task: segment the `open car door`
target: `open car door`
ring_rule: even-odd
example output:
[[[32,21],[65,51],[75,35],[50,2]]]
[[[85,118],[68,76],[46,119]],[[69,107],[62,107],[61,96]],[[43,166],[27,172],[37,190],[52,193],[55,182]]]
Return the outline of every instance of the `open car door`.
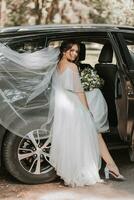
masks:
[[[115,51],[116,56],[117,60],[117,68],[118,68],[116,76],[115,87],[115,100],[117,113],[118,123],[118,130],[120,135],[123,140],[127,141],[131,141],[133,136],[134,120],[134,90],[132,80],[132,74],[134,75],[134,71],[132,72],[130,77],[130,66],[132,66],[132,59],[126,44],[125,39],[121,33],[113,34],[109,33],[109,36],[112,42],[114,51]],[[133,75],[133,79],[134,81],[134,77]]]

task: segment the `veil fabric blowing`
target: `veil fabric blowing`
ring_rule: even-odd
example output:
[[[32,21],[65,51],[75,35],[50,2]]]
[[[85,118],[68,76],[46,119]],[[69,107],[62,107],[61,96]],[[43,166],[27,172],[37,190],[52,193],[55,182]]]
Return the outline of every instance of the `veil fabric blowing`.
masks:
[[[46,133],[48,133],[51,126],[50,125],[52,121],[53,109],[54,105],[52,99],[54,94],[52,88],[52,84],[51,79],[54,72],[56,68],[58,61],[59,52],[59,48],[48,47],[38,51],[31,53],[19,53],[15,51],[1,43],[0,44],[0,124],[13,133],[17,135],[22,137],[26,135],[30,131],[37,129],[41,129],[46,130]]]

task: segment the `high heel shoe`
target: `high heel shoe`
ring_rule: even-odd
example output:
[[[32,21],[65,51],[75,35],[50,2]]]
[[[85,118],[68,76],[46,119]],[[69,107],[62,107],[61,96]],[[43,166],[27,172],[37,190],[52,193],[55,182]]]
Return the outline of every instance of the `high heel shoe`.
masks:
[[[105,179],[109,179],[119,181],[125,181],[126,180],[124,176],[119,173],[120,174],[117,174],[114,172],[108,169],[107,164],[104,170],[105,178]]]

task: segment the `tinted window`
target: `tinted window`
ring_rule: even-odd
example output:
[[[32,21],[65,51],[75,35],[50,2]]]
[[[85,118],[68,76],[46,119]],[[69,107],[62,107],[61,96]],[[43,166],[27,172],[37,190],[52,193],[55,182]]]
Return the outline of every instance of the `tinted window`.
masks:
[[[45,47],[46,45],[46,40],[45,36],[28,36],[26,37],[14,38],[9,40],[8,38],[7,42],[5,39],[3,42],[4,43],[10,47],[10,48],[19,52],[19,53],[28,52],[33,52],[41,49]]]
[[[128,34],[123,34],[125,41],[125,42],[127,46],[127,48],[130,54],[132,63],[131,68],[132,69],[134,70],[134,33],[126,33]]]

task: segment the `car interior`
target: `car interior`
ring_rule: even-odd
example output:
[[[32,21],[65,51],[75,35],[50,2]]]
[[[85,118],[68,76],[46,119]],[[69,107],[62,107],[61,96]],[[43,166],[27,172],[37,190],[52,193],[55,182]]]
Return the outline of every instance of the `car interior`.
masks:
[[[115,81],[117,69],[117,65],[112,63],[113,55],[113,50],[111,45],[110,42],[105,42],[100,52],[99,58],[98,59],[98,63],[96,63],[94,67],[96,70],[98,74],[104,81],[104,85],[102,89],[101,90],[104,96],[108,106],[108,110],[109,116],[108,115],[109,121],[109,123],[111,127],[116,127],[117,125],[117,115],[115,101]],[[81,70],[87,67],[88,67],[92,69],[94,68],[89,64],[85,64],[87,63],[82,64],[81,61],[85,60],[86,52],[85,54],[86,48],[84,44],[85,43],[81,43],[80,50],[79,60],[80,64],[79,63],[80,70]]]
[[[100,76],[101,77],[105,80],[105,82],[104,86],[102,90],[102,92],[106,100],[108,105],[109,117],[109,122],[112,127],[118,126],[117,125],[117,117],[115,101],[115,79],[117,70],[117,66],[114,64],[112,64],[113,55],[113,51],[112,47],[110,43],[105,43],[103,47],[99,56],[98,62],[95,66],[95,68]]]

